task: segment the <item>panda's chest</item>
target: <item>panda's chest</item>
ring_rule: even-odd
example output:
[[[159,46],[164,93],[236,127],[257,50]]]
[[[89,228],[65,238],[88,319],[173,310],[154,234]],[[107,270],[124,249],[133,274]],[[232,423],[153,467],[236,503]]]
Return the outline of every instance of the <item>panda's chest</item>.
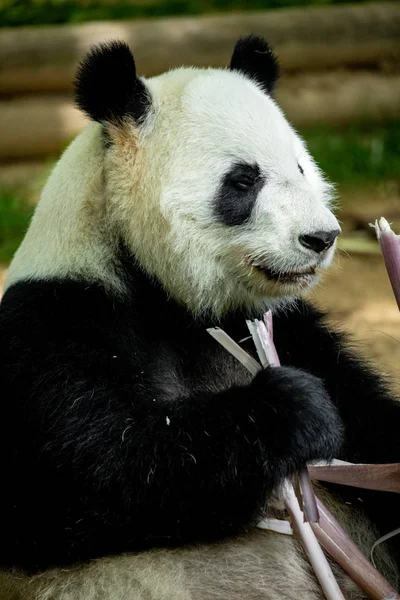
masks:
[[[161,393],[166,398],[172,400],[206,392],[211,393],[216,393],[234,386],[240,386],[248,384],[251,380],[252,376],[242,365],[223,348],[205,332],[192,332],[191,336],[186,333],[172,337],[164,336],[157,340],[148,356],[147,377],[150,387]]]

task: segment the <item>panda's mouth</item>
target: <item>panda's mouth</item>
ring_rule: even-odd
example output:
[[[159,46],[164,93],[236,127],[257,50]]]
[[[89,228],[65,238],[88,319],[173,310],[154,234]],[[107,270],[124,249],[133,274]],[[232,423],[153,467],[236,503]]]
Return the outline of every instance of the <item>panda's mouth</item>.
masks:
[[[314,266],[308,268],[308,269],[300,271],[276,271],[267,267],[253,264],[252,266],[258,271],[262,273],[266,278],[272,281],[282,284],[307,284],[313,277],[316,273],[316,267]]]

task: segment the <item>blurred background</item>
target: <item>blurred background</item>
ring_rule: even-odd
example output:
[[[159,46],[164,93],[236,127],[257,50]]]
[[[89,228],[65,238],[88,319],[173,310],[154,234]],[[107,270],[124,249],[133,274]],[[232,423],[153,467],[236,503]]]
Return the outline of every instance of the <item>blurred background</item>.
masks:
[[[234,43],[239,36],[254,33],[264,35],[275,49],[281,62],[283,76],[276,96],[289,119],[305,138],[314,157],[337,187],[343,233],[335,265],[312,299],[331,310],[335,319],[352,331],[370,356],[379,359],[382,370],[396,373],[400,357],[400,319],[391,291],[378,247],[369,224],[382,214],[400,231],[400,3],[382,1],[345,3],[340,0],[98,0],[0,0],[0,286],[8,264],[24,233],[44,182],[61,151],[85,124],[85,119],[74,107],[71,93],[75,66],[92,44],[115,38],[127,40],[133,50],[140,75],[153,75],[180,64],[222,66],[228,65]]]

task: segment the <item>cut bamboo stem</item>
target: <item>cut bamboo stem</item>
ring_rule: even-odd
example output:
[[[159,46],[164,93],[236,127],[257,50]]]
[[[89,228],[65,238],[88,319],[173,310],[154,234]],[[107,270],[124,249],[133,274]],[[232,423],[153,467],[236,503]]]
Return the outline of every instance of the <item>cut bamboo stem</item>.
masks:
[[[303,513],[300,508],[292,485],[287,485],[283,495],[286,507],[294,523],[318,580],[325,595],[328,600],[344,600],[344,597],[334,576],[330,566],[315,534],[311,524],[303,521]]]
[[[309,465],[308,469],[311,479],[329,482],[361,488],[389,492],[400,493],[400,463],[395,463],[391,464],[361,464],[333,465],[321,466]]]
[[[373,600],[400,600],[399,595],[373,566],[361,552],[357,546],[344,530],[333,516],[323,504],[317,498],[317,503],[319,511],[320,519],[319,523],[311,523],[310,526],[321,544],[325,549],[362,590]]]
[[[246,352],[227,334],[221,329],[217,327],[207,329],[207,332],[223,346],[228,351],[254,376],[261,370],[260,365]]]
[[[307,522],[318,522],[319,516],[318,508],[314,491],[312,485],[310,476],[307,468],[301,471],[299,475],[299,480],[300,488],[303,500],[303,506]]]

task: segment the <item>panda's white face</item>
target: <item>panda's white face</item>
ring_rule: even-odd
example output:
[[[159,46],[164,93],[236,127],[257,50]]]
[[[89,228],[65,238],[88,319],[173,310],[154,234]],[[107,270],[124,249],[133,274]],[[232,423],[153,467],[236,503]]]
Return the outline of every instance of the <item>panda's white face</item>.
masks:
[[[115,263],[122,238],[142,267],[162,283],[170,295],[198,314],[209,312],[219,316],[231,309],[263,308],[292,298],[306,291],[317,282],[320,270],[328,266],[331,261],[339,225],[330,210],[331,192],[301,141],[270,96],[278,76],[277,62],[267,43],[251,35],[236,44],[229,69],[178,69],[148,80],[137,78],[134,58],[125,43],[117,42],[94,48],[83,62],[77,76],[76,95],[79,106],[95,121],[68,148],[50,177],[25,239],[11,265],[7,286],[20,278],[79,277],[103,282],[107,287],[122,292],[126,289]]]
[[[134,161],[126,160],[126,134],[121,144],[116,136],[106,171],[109,175],[109,190],[115,202],[123,208],[117,228],[123,227],[131,248],[145,268],[160,279],[170,293],[196,311],[211,309],[218,314],[232,307],[268,304],[271,300],[292,297],[305,291],[317,282],[319,271],[329,265],[334,251],[334,240],[340,228],[330,209],[331,189],[321,176],[298,135],[294,132],[273,100],[254,83],[240,73],[226,70],[191,70],[174,71],[145,82],[152,96],[153,109],[139,135],[132,133],[135,144]]]

